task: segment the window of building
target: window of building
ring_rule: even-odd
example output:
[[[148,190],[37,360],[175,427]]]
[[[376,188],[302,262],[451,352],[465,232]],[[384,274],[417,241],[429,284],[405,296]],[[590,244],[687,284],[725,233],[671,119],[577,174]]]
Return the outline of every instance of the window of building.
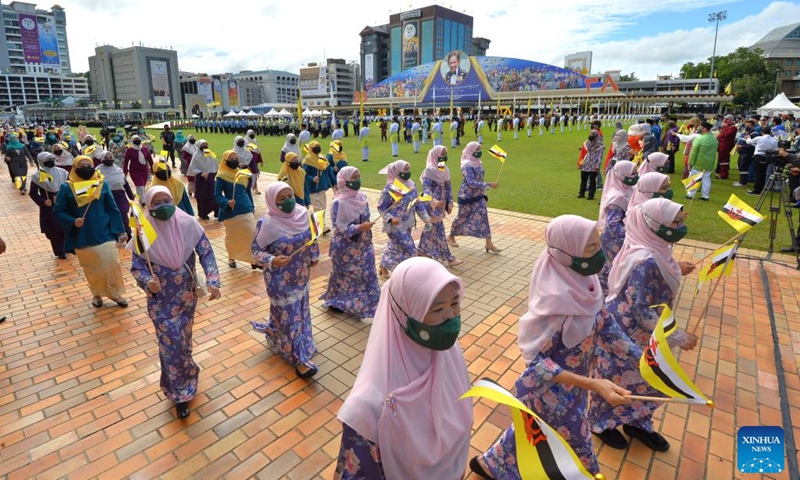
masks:
[[[786,59],[784,62],[785,66],[792,66],[792,60],[790,59]]]
[[[398,26],[391,29],[391,74],[393,75],[402,71],[402,31],[401,33],[402,28]]]
[[[443,37],[444,42],[443,45],[443,55],[452,50],[451,37],[452,22],[449,20],[444,20]]]
[[[787,70],[788,71],[784,71],[784,76],[786,77],[790,77],[792,76],[792,72]]]
[[[456,40],[457,44],[456,47],[457,49],[462,51],[465,49],[464,26],[463,24],[459,23],[458,24],[458,29],[456,35]]]

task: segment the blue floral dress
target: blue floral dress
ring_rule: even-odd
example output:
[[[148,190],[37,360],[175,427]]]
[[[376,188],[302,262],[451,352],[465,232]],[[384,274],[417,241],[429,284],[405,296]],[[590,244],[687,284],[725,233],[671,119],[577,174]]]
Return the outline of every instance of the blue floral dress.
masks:
[[[407,259],[416,256],[417,253],[411,231],[416,226],[415,213],[424,221],[430,221],[424,202],[416,202],[412,209],[407,208],[411,202],[418,197],[416,186],[405,195],[396,203],[389,192],[389,184],[382,191],[377,208],[383,219],[383,232],[387,234],[388,240],[381,261],[381,265],[391,272],[398,264]],[[399,221],[398,225],[392,225],[390,218],[397,218]]]
[[[153,272],[160,281],[161,291],[155,295],[150,292],[147,285],[152,279],[147,262],[144,258],[134,253],[131,262],[131,271],[137,283],[147,294],[147,306],[148,314],[154,324],[159,347],[159,358],[161,366],[160,386],[167,398],[176,403],[187,402],[196,396],[199,368],[192,358],[192,330],[197,298],[194,292],[195,264],[195,252],[190,256],[185,265],[176,270],[152,262]],[[208,239],[204,234],[199,241],[195,249],[207,278],[207,285],[219,288],[221,284],[213,250]]]
[[[660,272],[654,259],[650,258],[641,262],[634,267],[622,292],[605,306],[604,311],[641,350],[646,347],[660,315],[660,309],[649,308],[654,305],[663,304],[672,305],[674,295]],[[636,426],[649,432],[653,432],[652,415],[662,404],[658,402],[646,402],[634,400],[628,405],[613,407],[598,395],[593,395],[590,402],[589,415],[593,431],[599,433],[607,429],[613,429],[625,424]],[[638,364],[640,356],[630,359],[622,358],[598,346],[596,353],[596,362],[593,373],[593,377],[609,379],[620,387],[630,390],[634,395],[656,396],[663,397],[664,395],[646,384],[640,374]],[[686,340],[686,332],[677,328],[668,338],[669,347],[682,346]]]
[[[418,247],[418,252],[440,261],[450,262],[456,259],[450,252],[446,238],[444,224],[442,220],[446,212],[446,206],[453,203],[451,186],[451,182],[438,183],[427,177],[423,179],[423,194],[430,195],[435,200],[443,201],[445,203],[440,207],[434,210],[429,202],[425,202],[426,213],[431,217],[439,217],[439,221],[432,223],[432,228],[422,232]]]
[[[586,413],[588,395],[585,389],[556,382],[552,379],[563,371],[568,371],[577,375],[588,376],[590,372],[595,350],[599,346],[623,358],[635,358],[637,363],[642,351],[620,330],[616,322],[610,321],[601,313],[595,319],[594,333],[572,348],[568,348],[563,344],[561,330],[557,331],[522,374],[515,384],[517,398],[536,413],[549,425],[557,431],[573,449],[587,470],[594,474],[599,472],[598,462],[594,454],[590,428]],[[504,433],[498,441],[482,457],[496,480],[521,480],[517,462],[513,424]]]
[[[282,255],[288,256],[312,239],[309,231],[290,237],[282,237],[265,248],[260,247],[254,237],[252,251],[256,261],[264,265],[264,276],[267,293],[270,299],[270,317],[264,322],[250,321],[255,330],[262,333],[276,346],[280,355],[288,362],[296,367],[303,366],[310,368],[317,367],[310,359],[317,351],[312,335],[309,295],[310,263],[319,259],[319,248],[316,242],[293,257],[287,265],[279,268],[266,266],[275,256]],[[257,222],[255,233],[259,232],[263,219]]]
[[[376,272],[374,251],[372,241],[372,231],[360,232],[359,225],[370,220],[370,212],[368,204],[361,215],[344,228],[336,228],[330,246],[329,253],[332,263],[332,268],[326,292],[320,297],[325,308],[333,307],[360,318],[370,318],[374,316],[380,296],[380,289]],[[339,203],[334,201],[331,210],[332,223],[336,225]]]
[[[626,233],[624,221],[627,212],[617,205],[609,205],[606,209],[606,227],[601,236],[601,248],[606,258],[606,262],[598,276],[604,298],[608,292],[608,279],[614,259],[621,249],[625,239]]]
[[[488,219],[486,189],[489,188],[489,183],[483,181],[485,172],[482,166],[467,166],[462,169],[463,181],[459,189],[458,198],[459,208],[457,218],[453,221],[450,232],[451,236],[470,236],[485,239],[492,238]]]
[[[386,480],[383,470],[379,446],[359,434],[347,424],[343,424],[342,440],[336,468],[334,475],[334,480]]]

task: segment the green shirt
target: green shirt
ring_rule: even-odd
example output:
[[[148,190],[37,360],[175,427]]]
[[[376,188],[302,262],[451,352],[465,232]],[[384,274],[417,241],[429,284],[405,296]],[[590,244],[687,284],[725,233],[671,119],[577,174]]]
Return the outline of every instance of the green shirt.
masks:
[[[706,133],[701,135],[692,142],[692,147],[689,159],[689,164],[692,169],[703,171],[711,171],[715,169],[717,161],[718,140],[710,133]]]

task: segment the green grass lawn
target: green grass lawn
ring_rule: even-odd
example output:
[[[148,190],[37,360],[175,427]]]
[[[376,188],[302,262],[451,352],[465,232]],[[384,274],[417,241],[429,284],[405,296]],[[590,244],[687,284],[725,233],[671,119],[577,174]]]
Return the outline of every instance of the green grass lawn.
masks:
[[[585,130],[561,133],[538,135],[538,127],[529,139],[523,129],[516,141],[511,132],[504,132],[500,146],[509,154],[499,180],[499,188],[488,192],[490,207],[551,217],[569,213],[595,219],[598,215],[600,193],[594,201],[576,198],[579,186],[580,175],[576,165],[580,147],[587,134]],[[731,186],[740,173],[735,169],[738,157],[733,156],[730,179],[724,181],[713,178],[710,202],[694,201],[690,211],[688,238],[721,244],[737,233],[716,214],[733,192],[753,207],[758,198],[746,194],[746,188]],[[380,189],[385,185],[385,177],[377,172],[393,160],[390,143],[380,141],[380,130],[376,124],[371,126],[370,162],[362,162],[358,139],[351,134],[342,140],[351,165],[360,168],[364,187]],[[264,158],[263,171],[276,173],[280,167],[280,151],[285,138],[259,136],[259,140]],[[412,144],[400,143],[399,158],[408,161],[412,164],[412,178],[417,179],[425,165],[427,152],[432,146],[429,139],[428,145],[421,145],[421,152],[414,155]],[[449,165],[453,174],[453,188],[456,193],[461,181],[459,170],[461,149],[476,137],[471,132],[472,124],[468,123],[466,137],[455,151],[449,149]],[[768,219],[751,231],[743,247],[766,250],[768,245]],[[221,158],[222,152],[233,147],[233,135],[204,133],[195,135],[208,141],[211,149]],[[502,164],[486,153],[482,159],[487,172],[486,181],[495,181]],[[676,201],[688,208],[689,200],[685,199],[680,172],[671,176]],[[789,236],[786,221],[782,215],[778,222],[776,249],[789,245]],[[484,150],[496,143],[496,134],[492,132],[485,137]],[[603,130],[606,140],[607,153],[614,128],[606,126]],[[323,153],[327,153],[330,138],[317,140],[323,145]],[[682,167],[682,156],[678,155],[677,161]],[[765,207],[761,212],[766,214],[769,209]],[[445,145],[449,145],[449,138],[445,138]],[[157,140],[157,154],[161,145]],[[183,133],[194,133],[192,128]],[[159,131],[150,131],[157,137]]]

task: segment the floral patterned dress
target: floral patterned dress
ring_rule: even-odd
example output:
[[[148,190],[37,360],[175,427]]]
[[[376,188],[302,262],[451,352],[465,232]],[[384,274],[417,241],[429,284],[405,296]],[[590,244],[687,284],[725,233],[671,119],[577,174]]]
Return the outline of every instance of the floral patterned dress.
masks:
[[[491,233],[488,219],[486,190],[490,185],[483,181],[485,172],[482,166],[467,166],[462,169],[463,181],[459,189],[458,198],[459,208],[457,218],[453,221],[450,233],[453,236],[470,236],[484,239],[491,238]]]
[[[161,367],[160,387],[167,398],[176,403],[187,402],[195,396],[198,382],[199,368],[192,358],[192,330],[197,298],[194,292],[195,260],[195,252],[190,256],[185,265],[176,270],[152,262],[153,272],[160,281],[161,291],[156,294],[151,294],[147,286],[152,279],[147,262],[144,258],[134,253],[131,262],[131,272],[138,285],[147,293],[147,306],[148,314],[154,324],[159,347],[159,356]],[[209,286],[220,287],[219,275],[212,247],[207,237],[203,235],[195,248]]]
[[[606,258],[606,262],[598,276],[604,297],[608,294],[608,279],[614,259],[621,249],[625,239],[626,233],[624,221],[627,212],[617,205],[609,205],[606,209],[606,227],[601,236],[601,248]]]
[[[383,190],[377,208],[383,219],[383,232],[387,234],[388,240],[380,264],[389,271],[393,270],[398,264],[407,259],[416,256],[417,252],[411,232],[416,224],[415,213],[424,221],[430,221],[424,202],[417,202],[410,210],[408,207],[412,201],[418,197],[416,186],[396,203],[389,192],[389,184]],[[390,222],[390,218],[397,218],[400,222],[395,226]]]
[[[438,217],[439,221],[432,221],[432,228],[422,232],[418,247],[418,252],[437,260],[450,262],[456,259],[450,252],[446,238],[444,225],[442,219],[446,213],[446,206],[453,203],[451,186],[451,182],[438,183],[427,177],[423,179],[423,194],[431,195],[434,200],[438,200],[445,203],[440,207],[434,210],[429,202],[425,203],[426,212],[431,217]]]
[[[280,355],[288,362],[296,367],[303,366],[310,368],[316,367],[311,358],[317,351],[312,335],[309,295],[310,263],[319,259],[319,248],[316,242],[294,256],[286,266],[278,268],[266,266],[275,256],[282,255],[287,256],[307,243],[311,238],[310,230],[291,237],[282,237],[265,248],[260,247],[254,237],[252,248],[253,255],[256,261],[264,265],[264,276],[267,293],[270,299],[270,317],[264,322],[250,321],[255,330],[262,333],[276,346]],[[259,219],[254,232],[259,232],[264,219]]]
[[[386,480],[385,475],[383,471],[379,446],[359,434],[347,424],[343,424],[342,440],[337,464],[333,480]]]
[[[601,313],[595,319],[594,333],[572,348],[568,348],[563,344],[561,331],[557,331],[522,374],[515,384],[517,398],[541,417],[544,421],[558,432],[573,449],[587,470],[594,474],[599,472],[598,462],[594,454],[590,428],[586,414],[587,390],[553,381],[553,377],[565,370],[584,377],[589,375],[596,348],[602,345],[606,350],[623,358],[635,358],[637,363],[642,351],[626,337],[616,322],[610,321]],[[496,480],[521,480],[516,458],[515,432],[512,424],[497,441],[482,457]]]
[[[360,318],[370,318],[374,316],[380,296],[380,289],[376,272],[374,251],[372,241],[372,231],[360,232],[359,225],[370,220],[370,212],[368,204],[361,215],[344,228],[335,228],[329,252],[332,263],[332,268],[326,292],[320,297],[325,308],[333,307]],[[331,219],[335,226],[338,214],[339,202],[334,202],[331,209]]]
[[[621,293],[613,300],[607,303],[604,309],[611,320],[617,322],[624,333],[642,349],[649,343],[652,332],[660,316],[660,309],[649,308],[654,305],[663,304],[672,305],[674,295],[660,272],[654,259],[649,258],[636,265]],[[658,402],[645,402],[634,400],[628,405],[613,407],[600,397],[593,395],[590,402],[589,415],[593,431],[599,433],[607,429],[613,429],[625,424],[636,426],[649,432],[653,432],[652,413],[662,405]],[[639,357],[629,359],[621,358],[598,346],[596,353],[597,358],[592,377],[609,379],[620,387],[630,390],[634,395],[656,396],[663,397],[664,395],[646,384],[639,373],[638,363]],[[670,347],[682,346],[686,341],[686,332],[677,328],[668,339]]]

